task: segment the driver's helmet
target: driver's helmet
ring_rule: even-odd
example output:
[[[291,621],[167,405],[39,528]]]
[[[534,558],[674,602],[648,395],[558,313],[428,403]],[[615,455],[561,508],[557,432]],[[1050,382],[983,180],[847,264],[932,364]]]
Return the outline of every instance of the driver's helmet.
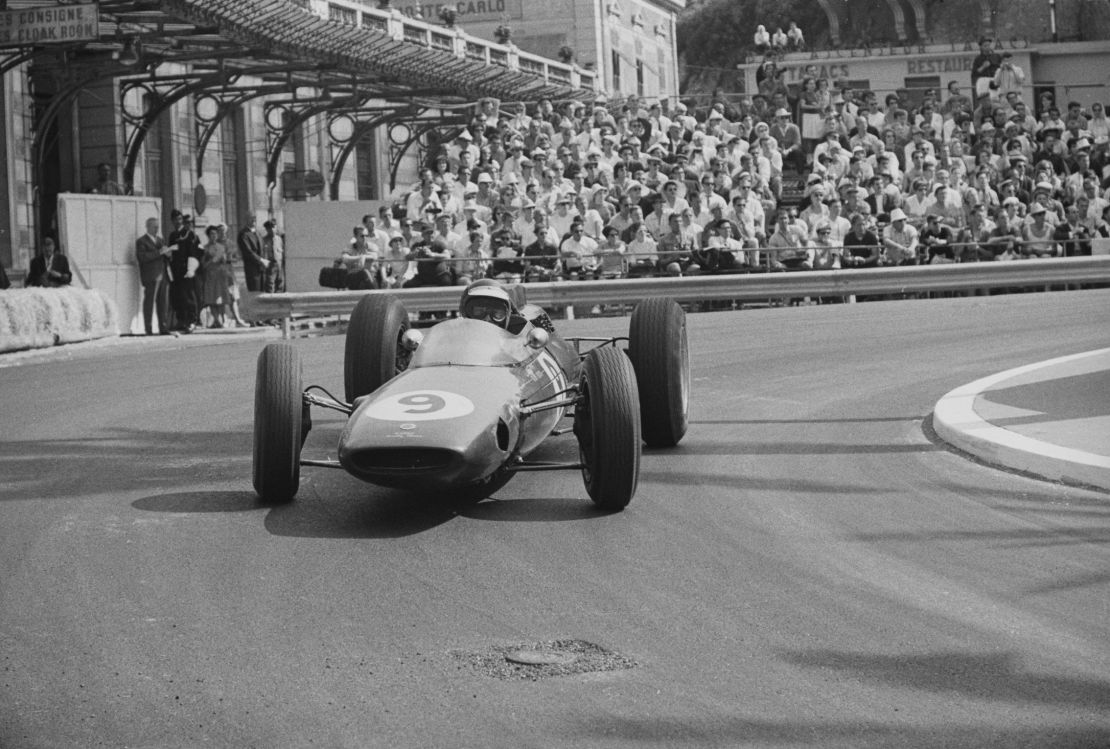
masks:
[[[461,315],[466,318],[487,321],[507,330],[512,312],[512,304],[508,294],[505,289],[498,285],[475,285],[467,290],[461,306]]]

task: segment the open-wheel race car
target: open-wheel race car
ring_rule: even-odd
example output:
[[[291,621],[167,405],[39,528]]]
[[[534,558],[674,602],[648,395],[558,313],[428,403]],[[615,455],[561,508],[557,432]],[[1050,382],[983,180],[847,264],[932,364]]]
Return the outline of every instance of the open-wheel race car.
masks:
[[[408,313],[399,297],[378,291],[362,297],[352,313],[345,338],[344,402],[317,386],[303,387],[300,353],[290,342],[269,343],[259,355],[255,388],[253,486],[264,502],[289,502],[298,491],[301,466],[337,467],[366,482],[386,487],[442,493],[477,500],[493,494],[519,471],[580,469],[588,495],[600,508],[613,511],[626,507],[637,490],[642,443],[652,447],[676,446],[687,430],[690,374],[685,313],[674,301],[661,297],[646,299],[634,307],[627,338],[562,338],[542,308],[524,303],[524,288],[480,280],[463,291],[458,318],[444,320],[424,330],[411,328]],[[301,450],[311,426],[310,406],[338,410],[349,417],[339,439],[337,460],[302,460]],[[528,457],[549,437],[572,432],[578,440],[578,462],[531,461]]]

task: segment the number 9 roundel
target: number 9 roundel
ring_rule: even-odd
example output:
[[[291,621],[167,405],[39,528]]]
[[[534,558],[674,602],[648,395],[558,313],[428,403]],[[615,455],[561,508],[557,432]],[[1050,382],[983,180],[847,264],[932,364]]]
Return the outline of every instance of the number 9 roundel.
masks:
[[[436,390],[422,390],[395,394],[383,398],[375,402],[364,412],[366,416],[380,420],[406,422],[440,420],[455,418],[467,415],[474,411],[474,403],[460,394]]]

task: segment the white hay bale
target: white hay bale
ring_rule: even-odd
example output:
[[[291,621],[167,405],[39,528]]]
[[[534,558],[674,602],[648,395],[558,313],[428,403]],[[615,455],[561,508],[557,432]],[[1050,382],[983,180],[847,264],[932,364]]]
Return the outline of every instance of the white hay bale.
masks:
[[[64,287],[60,288],[34,288],[0,291],[0,352],[52,346],[58,343],[68,343],[118,335],[118,311],[115,303],[101,291]]]

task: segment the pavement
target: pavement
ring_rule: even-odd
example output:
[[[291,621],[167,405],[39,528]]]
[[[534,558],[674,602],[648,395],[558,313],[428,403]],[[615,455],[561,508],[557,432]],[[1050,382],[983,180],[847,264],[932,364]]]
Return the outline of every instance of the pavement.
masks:
[[[948,392],[934,407],[934,429],[942,439],[987,463],[1060,482],[1110,491],[1110,347],[1023,366],[986,377]]]

